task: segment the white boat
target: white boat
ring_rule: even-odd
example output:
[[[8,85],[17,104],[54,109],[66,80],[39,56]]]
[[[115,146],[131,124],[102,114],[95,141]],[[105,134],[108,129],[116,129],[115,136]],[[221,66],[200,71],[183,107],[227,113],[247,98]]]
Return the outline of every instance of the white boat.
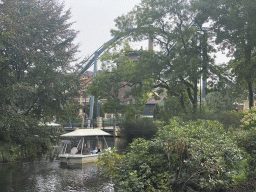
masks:
[[[63,146],[59,155],[59,158],[61,163],[70,164],[80,164],[97,161],[98,157],[98,153],[94,154],[91,153],[95,152],[93,153],[97,152],[92,150],[91,146],[86,146],[85,141],[86,139],[87,141],[87,145],[90,144],[90,138],[96,138],[99,143],[98,137],[103,137],[106,146],[108,149],[108,146],[106,140],[104,136],[110,136],[112,135],[108,133],[99,129],[77,129],[77,130],[61,135],[61,137],[65,137],[70,139],[63,142]],[[71,138],[78,138],[80,139],[77,145],[72,148],[69,146]],[[70,147],[71,149],[68,148]]]

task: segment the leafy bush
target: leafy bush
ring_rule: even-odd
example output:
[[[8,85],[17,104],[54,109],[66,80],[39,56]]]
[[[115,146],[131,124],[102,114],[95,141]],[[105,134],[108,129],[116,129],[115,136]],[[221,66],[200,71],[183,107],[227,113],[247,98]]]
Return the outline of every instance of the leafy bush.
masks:
[[[244,174],[246,162],[243,158],[243,153],[236,145],[230,137],[224,130],[222,124],[216,121],[210,121],[200,120],[196,122],[190,122],[182,124],[178,124],[176,121],[172,121],[170,125],[159,130],[157,139],[164,143],[164,147],[168,157],[169,162],[169,166],[173,166],[170,171],[174,174],[173,190],[178,191],[179,189],[188,190],[217,191],[221,188],[237,182],[236,178],[242,179],[240,178],[246,179]]]
[[[212,113],[204,114],[205,119],[210,120],[216,120],[222,123],[225,129],[227,130],[231,127],[235,129],[240,128],[241,124],[241,120],[243,117],[243,113],[234,111],[220,111],[217,113],[218,112]]]
[[[243,124],[242,126],[244,130],[256,129],[256,107],[252,107],[252,109],[250,110],[248,110],[244,112],[244,116],[241,120],[241,121]]]
[[[12,114],[12,116],[5,118],[2,117],[0,125],[0,140],[1,144],[0,151],[0,161],[11,161],[20,158],[24,158],[37,155],[37,153],[42,153],[51,147],[52,144],[58,143],[60,136],[55,127],[39,126],[37,120],[33,118],[24,116],[21,114]]]
[[[115,148],[111,149],[113,150],[106,149],[101,153],[99,153],[98,161],[97,165],[100,169],[100,167],[104,167],[104,173],[108,175],[114,176],[115,174],[120,168],[120,167],[116,165],[118,165],[122,164],[122,159],[123,161],[124,156],[117,153],[117,149]]]
[[[184,116],[185,112],[185,111],[189,111],[191,110],[191,106],[189,105],[186,106],[187,109],[183,109],[180,103],[180,99],[177,97],[171,96],[169,96],[164,99],[164,103],[160,105],[158,103],[154,109],[154,118],[168,122],[170,118],[172,118],[176,116],[180,116],[180,117]]]
[[[233,184],[240,183],[246,180],[245,173],[246,160],[243,157],[243,153],[224,130],[222,124],[216,121],[210,121],[200,120],[196,122],[189,122],[181,124],[174,120],[172,120],[169,125],[160,128],[155,139],[150,141],[142,139],[135,139],[130,146],[130,150],[119,161],[113,160],[118,168],[113,173],[107,172],[112,176],[117,191],[208,191],[218,191]],[[100,162],[104,162],[109,157],[105,156],[104,158],[100,158]],[[111,153],[110,157],[113,158],[113,154]],[[106,163],[104,166],[109,167]]]
[[[138,138],[151,139],[155,135],[157,131],[157,127],[156,125],[151,118],[141,118],[133,121],[126,121],[122,122],[120,126],[121,130],[121,133],[126,140],[130,143],[134,140],[132,139]]]
[[[245,150],[248,154],[248,162],[247,177],[251,178],[255,178],[256,176],[256,146],[256,107],[254,107],[250,110],[246,111],[244,116],[242,120],[241,120],[243,124],[242,125],[242,130],[234,132],[236,133],[236,139],[239,147],[240,147]]]
[[[185,116],[182,117],[182,120],[186,122],[186,121],[203,119],[206,120],[218,121],[222,123],[224,128],[226,131],[230,129],[231,128],[235,129],[239,129],[240,128],[242,124],[241,119],[243,118],[244,114],[243,112],[229,111],[225,111],[213,112],[206,110],[201,113],[200,112],[194,113],[190,113]]]
[[[234,110],[234,106],[233,104],[235,100],[235,99],[232,94],[231,94],[229,89],[225,89],[220,92],[216,91],[207,94],[207,99],[206,103],[209,110],[216,112],[223,111],[230,111]]]

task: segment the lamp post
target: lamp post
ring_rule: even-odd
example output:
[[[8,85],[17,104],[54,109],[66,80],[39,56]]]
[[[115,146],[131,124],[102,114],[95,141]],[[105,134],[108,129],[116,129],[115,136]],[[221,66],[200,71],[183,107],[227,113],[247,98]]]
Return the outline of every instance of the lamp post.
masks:
[[[194,24],[190,25],[198,31],[203,33],[203,40],[201,41],[200,39],[200,54],[199,56],[201,60],[202,64],[201,68],[200,69],[202,74],[205,71],[203,70],[207,70],[207,37],[207,33],[206,33],[209,28],[205,27],[198,27],[198,25]],[[206,100],[206,92],[207,80],[204,74],[202,79],[202,75],[201,73],[199,82],[200,84],[200,115],[201,113],[201,102],[203,97],[203,100]]]

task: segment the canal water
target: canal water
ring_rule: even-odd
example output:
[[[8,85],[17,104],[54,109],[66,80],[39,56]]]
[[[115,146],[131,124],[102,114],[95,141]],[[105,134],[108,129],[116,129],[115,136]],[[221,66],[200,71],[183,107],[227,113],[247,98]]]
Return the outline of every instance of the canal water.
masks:
[[[65,191],[70,192],[80,191],[87,192],[113,192],[113,186],[111,182],[110,178],[104,177],[101,170],[97,168],[96,163],[90,163],[82,165],[63,165],[56,159],[51,161],[44,157],[36,160],[24,162],[8,163],[0,163],[0,192],[61,192]],[[120,145],[120,140],[117,144]]]
[[[113,188],[110,180],[102,175],[101,171],[97,168],[95,163],[92,163],[81,166],[74,167],[70,166],[69,167],[61,165],[57,160],[53,161],[39,160],[38,161],[7,164],[0,164],[0,192],[50,192],[75,191],[101,192],[100,191],[112,192]]]

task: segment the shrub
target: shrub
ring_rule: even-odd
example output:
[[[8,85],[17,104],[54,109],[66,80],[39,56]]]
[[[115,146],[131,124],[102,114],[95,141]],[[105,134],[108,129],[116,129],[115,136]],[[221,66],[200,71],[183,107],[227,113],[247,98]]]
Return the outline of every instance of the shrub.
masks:
[[[243,124],[242,126],[244,130],[256,129],[256,107],[252,107],[252,109],[250,110],[248,110],[244,112],[244,116],[241,120],[241,121]]]
[[[225,130],[229,130],[229,128],[238,129],[242,126],[241,120],[245,114],[241,112],[231,111],[226,111],[212,112],[206,111],[200,114],[199,112],[193,114],[191,113],[182,118],[183,121],[197,120],[200,119],[216,121],[218,121],[222,123]]]
[[[52,144],[58,143],[60,136],[55,127],[39,126],[37,120],[29,117],[23,116],[22,114],[18,114],[2,120],[0,124],[0,140],[1,144],[0,151],[0,161],[11,161],[16,159],[29,157],[38,155],[36,153],[43,153],[50,148]],[[6,138],[2,137],[6,135]]]
[[[251,178],[255,178],[256,176],[256,146],[256,107],[254,107],[250,110],[246,111],[244,116],[242,120],[241,120],[243,124],[242,125],[242,129],[238,131],[234,132],[236,133],[236,139],[239,147],[240,147],[245,150],[248,154],[248,162],[247,177]]]
[[[174,120],[172,120],[169,125],[160,128],[155,139],[150,141],[142,139],[136,139],[131,143],[129,152],[124,155],[120,164],[116,164],[118,168],[112,175],[117,191],[207,191],[218,191],[229,186],[246,180],[245,171],[246,160],[243,159],[243,153],[224,130],[222,124],[216,121],[210,121],[200,120],[196,122],[189,122],[181,124]],[[105,161],[104,158],[100,160]]]
[[[243,113],[234,111],[221,111],[217,113],[212,113],[208,114],[209,120],[216,120],[221,122],[226,130],[227,130],[231,127],[236,129],[241,127],[242,122],[241,124],[241,120],[243,117]]]
[[[170,170],[174,175],[175,180],[173,183],[173,189],[178,190],[180,189],[187,190],[191,189],[196,190],[201,190],[205,191],[216,190],[223,187],[238,182],[234,179],[240,174],[241,178],[244,172],[243,162],[242,151],[235,145],[233,141],[225,131],[220,123],[216,121],[210,121],[198,120],[200,121],[184,123],[180,125],[175,121],[171,121],[170,125],[166,126],[159,130],[157,139],[164,143],[165,152],[167,155],[169,162]]]
[[[136,138],[143,138],[148,140],[153,138],[157,131],[157,127],[156,125],[151,118],[141,118],[133,121],[127,121],[127,120],[121,123],[120,127],[121,129],[121,133],[128,143],[130,143]]]

